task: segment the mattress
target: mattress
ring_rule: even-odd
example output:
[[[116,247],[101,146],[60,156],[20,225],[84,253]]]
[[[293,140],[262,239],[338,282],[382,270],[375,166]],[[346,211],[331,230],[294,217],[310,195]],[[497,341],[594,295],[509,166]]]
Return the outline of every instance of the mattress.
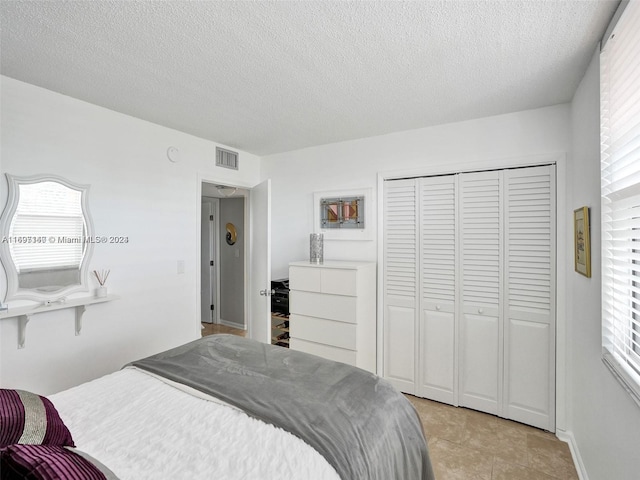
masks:
[[[322,480],[339,480],[339,476],[333,468],[317,451],[300,439],[284,430],[251,417],[240,410],[199,392],[195,394],[187,388],[172,384],[136,368],[126,368],[122,370],[68,390],[49,396],[72,435],[78,449],[90,454],[108,467],[122,480],[168,479],[283,480],[289,479]]]

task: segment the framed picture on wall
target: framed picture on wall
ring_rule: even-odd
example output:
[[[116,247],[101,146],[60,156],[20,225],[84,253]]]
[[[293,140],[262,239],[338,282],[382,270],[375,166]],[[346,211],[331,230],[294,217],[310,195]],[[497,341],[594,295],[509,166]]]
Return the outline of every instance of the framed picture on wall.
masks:
[[[589,208],[585,206],[574,210],[574,245],[575,271],[590,278],[591,276],[591,263],[590,240]]]
[[[351,189],[314,192],[314,233],[324,233],[324,240],[373,240],[373,207],[374,201],[372,188],[357,188]]]

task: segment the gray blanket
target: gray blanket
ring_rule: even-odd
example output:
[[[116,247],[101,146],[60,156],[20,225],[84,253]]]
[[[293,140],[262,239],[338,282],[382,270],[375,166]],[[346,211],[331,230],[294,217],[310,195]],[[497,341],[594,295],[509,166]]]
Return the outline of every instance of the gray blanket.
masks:
[[[421,423],[415,410],[409,401],[386,381],[368,372],[345,364],[231,335],[213,335],[132,363],[137,367],[187,385],[238,407],[254,417],[282,428],[297,436],[316,449],[335,469],[343,480],[430,480],[434,478]]]

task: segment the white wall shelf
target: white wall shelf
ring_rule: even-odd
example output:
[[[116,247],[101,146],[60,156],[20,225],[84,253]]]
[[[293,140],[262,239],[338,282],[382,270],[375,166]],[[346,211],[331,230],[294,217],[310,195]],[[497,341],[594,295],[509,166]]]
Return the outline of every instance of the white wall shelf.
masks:
[[[86,310],[86,306],[111,301],[120,298],[115,295],[109,295],[105,297],[85,297],[68,300],[63,303],[52,303],[45,305],[18,307],[0,313],[0,320],[13,318],[17,318],[18,322],[18,349],[24,348],[26,340],[26,326],[31,319],[32,315],[64,309],[75,308],[75,336],[80,335],[82,327],[82,319],[83,315]]]

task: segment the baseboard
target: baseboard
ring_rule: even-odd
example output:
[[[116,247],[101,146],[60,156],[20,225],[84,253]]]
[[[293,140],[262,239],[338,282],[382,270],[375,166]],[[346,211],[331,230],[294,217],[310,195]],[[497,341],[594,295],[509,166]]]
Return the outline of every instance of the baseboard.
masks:
[[[571,454],[577,471],[578,476],[580,480],[589,480],[584,464],[574,437],[572,432],[568,431],[557,430],[556,435],[559,439],[567,443],[570,449]]]
[[[244,325],[233,322],[227,321],[223,319],[219,319],[219,324],[229,327],[243,330],[245,329]]]

